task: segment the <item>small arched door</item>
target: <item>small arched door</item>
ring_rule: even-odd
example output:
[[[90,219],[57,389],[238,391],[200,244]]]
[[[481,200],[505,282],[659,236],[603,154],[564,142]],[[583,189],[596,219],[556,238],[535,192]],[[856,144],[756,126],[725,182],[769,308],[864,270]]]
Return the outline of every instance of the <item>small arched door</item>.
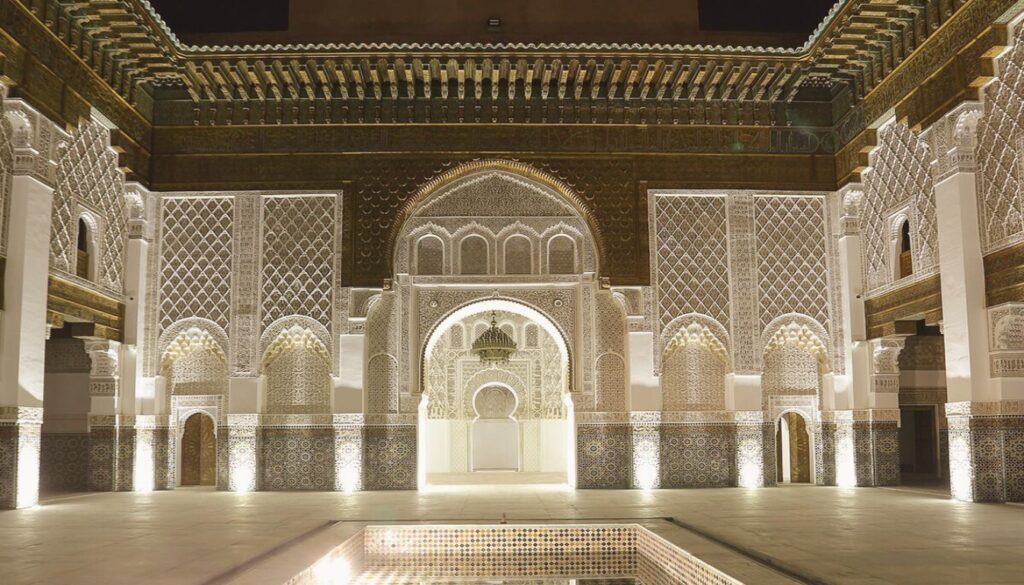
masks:
[[[185,421],[181,442],[181,486],[212,486],[216,484],[216,442],[213,419],[204,413],[194,413]]]
[[[811,483],[811,463],[810,440],[805,419],[798,413],[790,411],[783,414],[778,421],[776,438],[777,464],[777,481],[787,483]]]

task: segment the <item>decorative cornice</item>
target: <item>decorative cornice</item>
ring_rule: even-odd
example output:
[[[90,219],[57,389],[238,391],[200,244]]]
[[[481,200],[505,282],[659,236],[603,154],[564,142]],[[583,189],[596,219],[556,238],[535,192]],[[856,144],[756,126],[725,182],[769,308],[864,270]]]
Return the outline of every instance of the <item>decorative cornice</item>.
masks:
[[[529,51],[557,52],[570,51],[625,52],[717,53],[772,54],[803,55],[808,53],[823,34],[847,5],[856,4],[855,0],[837,0],[824,18],[801,46],[792,48],[778,47],[688,44],[606,43],[337,43],[315,44],[209,45],[190,45],[181,41],[162,18],[148,0],[132,0],[155,25],[163,36],[182,54],[195,53],[281,53],[394,52],[403,53],[425,51],[435,52],[494,51],[500,52]]]
[[[867,332],[868,338],[876,338],[898,334],[900,329],[898,322],[917,319],[923,316],[927,324],[934,324],[941,320],[942,305],[941,300],[941,285],[939,275],[934,274],[927,277],[867,299],[865,305]]]

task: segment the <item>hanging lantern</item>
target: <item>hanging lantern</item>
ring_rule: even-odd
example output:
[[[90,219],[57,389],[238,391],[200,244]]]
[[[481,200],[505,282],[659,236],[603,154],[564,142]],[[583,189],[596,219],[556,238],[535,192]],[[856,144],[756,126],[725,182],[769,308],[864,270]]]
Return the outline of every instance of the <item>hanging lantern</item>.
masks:
[[[497,326],[495,312],[492,311],[490,327],[486,330],[473,342],[471,352],[479,356],[482,364],[491,365],[503,365],[508,363],[510,357],[516,350],[516,344],[511,337]]]

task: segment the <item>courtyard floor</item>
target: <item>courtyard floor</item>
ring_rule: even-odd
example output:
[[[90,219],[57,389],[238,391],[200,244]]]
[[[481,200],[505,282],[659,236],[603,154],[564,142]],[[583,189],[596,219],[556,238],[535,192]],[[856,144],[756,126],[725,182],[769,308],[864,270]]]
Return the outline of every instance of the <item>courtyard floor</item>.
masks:
[[[1024,505],[967,504],[928,490],[900,488],[842,488],[795,486],[750,490],[745,489],[578,491],[546,486],[452,486],[421,492],[298,493],[286,492],[229,493],[193,488],[151,493],[98,493],[51,497],[35,508],[0,512],[0,582],[9,585],[40,583],[49,585],[190,584],[221,582],[234,569],[332,521],[373,522],[398,521],[497,521],[504,512],[511,521],[671,518],[716,542],[800,574],[811,582],[853,584],[993,584],[1024,583]]]

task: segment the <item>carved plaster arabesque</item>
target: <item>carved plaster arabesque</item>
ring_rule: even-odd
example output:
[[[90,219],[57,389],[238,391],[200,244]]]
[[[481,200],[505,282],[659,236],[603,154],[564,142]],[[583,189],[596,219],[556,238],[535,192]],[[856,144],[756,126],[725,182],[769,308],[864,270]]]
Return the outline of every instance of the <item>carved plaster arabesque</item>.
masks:
[[[863,173],[865,192],[861,209],[862,247],[867,292],[874,292],[891,285],[896,281],[890,242],[887,231],[897,210],[905,207],[909,209],[909,215],[914,271],[913,280],[935,273],[938,262],[938,242],[931,163],[933,154],[924,140],[904,124],[891,119],[878,130],[878,146],[868,155],[872,167]]]

